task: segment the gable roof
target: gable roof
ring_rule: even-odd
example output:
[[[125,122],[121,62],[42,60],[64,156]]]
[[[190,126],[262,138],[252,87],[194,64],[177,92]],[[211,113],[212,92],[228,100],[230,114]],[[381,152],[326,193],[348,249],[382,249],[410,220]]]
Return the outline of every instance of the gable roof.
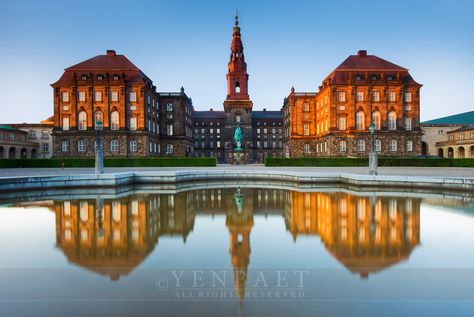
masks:
[[[53,84],[53,86],[73,84],[83,74],[89,75],[90,72],[95,76],[99,74],[105,75],[105,72],[115,73],[119,75],[125,75],[125,79],[127,83],[136,84],[143,84],[151,80],[135,65],[124,55],[117,55],[115,51],[111,50],[108,50],[105,55],[99,55],[69,67],[65,69],[64,73],[58,81]]]
[[[470,112],[466,112],[449,116],[439,118],[426,121],[425,121],[420,124],[427,125],[465,125],[474,124],[474,111],[468,111]]]

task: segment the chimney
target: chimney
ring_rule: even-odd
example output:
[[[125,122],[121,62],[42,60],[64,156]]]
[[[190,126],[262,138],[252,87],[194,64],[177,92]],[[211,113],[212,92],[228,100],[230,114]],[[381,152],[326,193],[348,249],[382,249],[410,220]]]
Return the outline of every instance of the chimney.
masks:
[[[210,108],[211,113],[213,110],[213,108]]]
[[[264,113],[266,110],[266,108],[263,108]]]
[[[358,52],[358,56],[361,57],[366,57],[367,55],[367,50],[359,50]]]
[[[107,56],[116,56],[116,51],[114,50],[107,50],[106,53]]]

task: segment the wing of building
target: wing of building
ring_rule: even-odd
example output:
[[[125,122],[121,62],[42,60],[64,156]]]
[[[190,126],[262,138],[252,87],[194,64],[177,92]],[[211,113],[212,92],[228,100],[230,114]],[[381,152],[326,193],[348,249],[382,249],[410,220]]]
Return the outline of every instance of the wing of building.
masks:
[[[356,55],[351,55],[323,80],[317,91],[305,93],[297,92],[292,88],[283,105],[285,128],[284,152],[287,157],[315,156],[367,156],[371,148],[372,138],[368,128],[373,123],[375,127],[374,150],[385,156],[415,156],[421,154],[421,133],[419,122],[420,89],[422,85],[416,82],[410,75],[408,70],[362,50]]]

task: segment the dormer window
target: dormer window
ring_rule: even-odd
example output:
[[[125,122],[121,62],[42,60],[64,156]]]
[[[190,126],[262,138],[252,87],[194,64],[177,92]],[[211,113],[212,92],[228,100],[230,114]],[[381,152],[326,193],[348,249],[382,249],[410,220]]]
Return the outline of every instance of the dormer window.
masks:
[[[81,76],[81,80],[87,80],[87,75],[83,74]]]
[[[98,75],[97,78],[97,80],[101,81],[102,79],[103,81],[103,75]]]
[[[119,76],[115,74],[113,76],[113,80],[119,80]]]
[[[394,79],[393,75],[388,75],[387,78],[388,82],[389,81],[395,80]]]
[[[362,76],[360,75],[356,75],[355,78],[356,81],[361,81],[362,80]]]
[[[371,78],[372,81],[374,81],[378,80],[378,76],[376,75],[372,75]]]

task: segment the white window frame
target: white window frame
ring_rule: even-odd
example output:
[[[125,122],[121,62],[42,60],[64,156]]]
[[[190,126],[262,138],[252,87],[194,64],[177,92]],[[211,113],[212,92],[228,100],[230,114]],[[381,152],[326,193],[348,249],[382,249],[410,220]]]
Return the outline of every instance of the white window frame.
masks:
[[[120,101],[118,99],[118,91],[111,91],[111,100],[112,102],[116,102]]]
[[[83,131],[87,130],[87,113],[84,111],[80,111],[78,115],[78,130]]]
[[[392,131],[397,129],[397,116],[395,111],[390,111],[388,114],[388,130],[392,130]]]
[[[137,152],[137,141],[135,140],[131,140],[130,143],[130,151],[133,152]]]
[[[78,152],[86,152],[86,143],[84,139],[80,139],[77,144]]]
[[[344,140],[340,140],[339,143],[339,151],[342,152],[346,152],[347,150],[347,142]]]
[[[173,124],[167,124],[167,135],[169,136],[173,136],[174,134],[174,128]]]
[[[392,152],[396,152],[398,147],[397,140],[394,139],[390,139],[389,142],[389,151]]]
[[[61,148],[62,152],[68,152],[69,150],[69,141],[67,140],[63,140],[61,143]]]
[[[78,96],[79,102],[85,102],[86,100],[86,92],[84,91],[79,91]]]
[[[69,117],[63,117],[62,124],[62,130],[67,131],[70,129],[69,121]]]
[[[376,139],[374,142],[374,151],[377,152],[381,152],[382,143],[380,139]]]
[[[95,91],[94,94],[94,101],[97,102],[102,102],[102,91]]]
[[[130,117],[130,130],[134,130],[133,131],[137,130],[137,117]]]
[[[137,100],[137,96],[135,91],[130,91],[129,94],[129,98],[130,102],[136,102]]]
[[[391,102],[395,102],[396,100],[396,92],[392,91],[389,91],[388,94],[388,101]]]
[[[358,111],[356,114],[356,130],[364,130],[365,128],[365,113],[362,111]]]
[[[413,141],[409,140],[407,140],[406,147],[406,151],[408,152],[412,152],[413,150]]]
[[[310,144],[306,143],[304,145],[304,153],[306,154],[310,154],[311,152]]]
[[[412,118],[410,117],[406,117],[405,120],[405,130],[412,130]]]
[[[70,100],[69,96],[69,92],[65,91],[63,91],[61,95],[62,102],[69,102]]]
[[[119,112],[115,110],[116,111],[112,111],[111,116],[111,120],[110,124],[111,130],[119,130],[120,124],[120,117]],[[116,116],[115,118],[113,117]]]
[[[366,144],[365,145],[365,140],[363,139],[358,139],[357,142],[357,151],[360,152],[365,152]]]
[[[346,130],[346,116],[339,116],[338,119],[338,130],[342,130],[340,131]]]
[[[115,139],[113,140],[111,140],[110,147],[110,151],[113,152],[118,152],[120,147],[119,141]]]
[[[364,92],[362,91],[357,91],[356,94],[356,101],[361,102],[365,101],[364,100]]]

